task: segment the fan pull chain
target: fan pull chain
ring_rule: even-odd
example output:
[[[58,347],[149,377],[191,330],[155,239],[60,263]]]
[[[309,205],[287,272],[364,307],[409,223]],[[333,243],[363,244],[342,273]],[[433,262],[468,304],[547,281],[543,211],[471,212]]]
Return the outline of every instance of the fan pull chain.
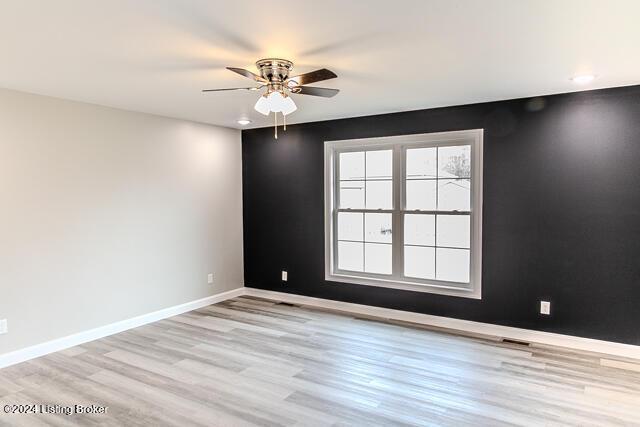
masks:
[[[274,112],[274,118],[275,122],[274,129],[274,135],[275,139],[278,139],[277,126],[278,126],[277,119],[277,112]]]
[[[286,131],[286,116],[287,115],[283,114],[283,130]]]

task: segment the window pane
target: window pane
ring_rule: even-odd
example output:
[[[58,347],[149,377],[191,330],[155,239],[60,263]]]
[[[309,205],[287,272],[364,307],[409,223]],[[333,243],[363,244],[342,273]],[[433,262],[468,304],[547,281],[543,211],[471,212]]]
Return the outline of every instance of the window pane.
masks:
[[[441,246],[465,248],[470,248],[470,215],[437,215],[437,246]]]
[[[392,150],[377,150],[375,151],[370,151],[366,152],[366,179],[392,179]]]
[[[406,183],[406,210],[413,210],[418,209],[423,210],[436,210],[436,180],[408,180]]]
[[[340,212],[338,215],[338,240],[348,240],[363,241],[363,213],[356,213]]]
[[[404,246],[404,275],[410,277],[428,279],[435,279],[435,248],[428,247],[408,246]]]
[[[435,215],[419,214],[406,214],[404,218],[404,243],[407,244],[416,245],[435,246]]]
[[[365,156],[365,152],[347,152],[345,153],[340,153],[340,164],[339,168],[340,176],[340,180],[360,180],[364,179],[365,163],[364,164]]]
[[[458,146],[442,147],[438,148],[438,178],[453,178],[458,177],[463,178],[467,178],[471,177],[470,172],[471,167],[470,150],[470,146],[466,145]]]
[[[469,255],[470,251],[465,249],[450,249],[436,248],[437,275],[436,279],[439,280],[455,282],[468,283],[469,281],[470,260]]]
[[[392,245],[388,244],[383,244],[365,243],[365,271],[370,273],[387,274],[392,274]]]
[[[406,175],[407,179],[428,178],[436,178],[436,165],[437,153],[436,148],[420,148],[418,149],[408,149],[406,153]]]
[[[442,180],[438,180],[438,210],[447,210],[470,211],[470,202],[471,184],[469,179],[459,179],[455,180],[447,179]]]
[[[357,271],[363,271],[363,243],[347,242],[338,242],[338,268],[342,270]]]
[[[388,213],[365,213],[365,241],[367,242],[392,243],[392,214]]]
[[[365,181],[340,181],[340,208],[364,209]]]
[[[392,181],[366,181],[366,209],[392,209]]]

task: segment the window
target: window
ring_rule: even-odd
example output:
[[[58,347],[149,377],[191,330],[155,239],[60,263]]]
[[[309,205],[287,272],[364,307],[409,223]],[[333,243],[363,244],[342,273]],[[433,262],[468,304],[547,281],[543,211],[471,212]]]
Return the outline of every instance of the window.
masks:
[[[326,280],[352,283],[479,298],[481,293],[482,135],[482,129],[439,133],[341,141],[325,142]]]

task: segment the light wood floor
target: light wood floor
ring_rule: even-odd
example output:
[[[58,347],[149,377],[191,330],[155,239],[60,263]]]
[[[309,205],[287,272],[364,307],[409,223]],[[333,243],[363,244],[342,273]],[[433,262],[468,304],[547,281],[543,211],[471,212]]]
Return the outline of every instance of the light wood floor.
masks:
[[[241,297],[0,370],[0,425],[173,425],[177,426],[294,425],[449,425],[453,426],[474,425],[640,425],[640,365],[628,361],[602,360],[598,355],[547,348],[536,348],[450,334],[410,325],[357,318],[344,314],[290,306],[253,298]],[[92,404],[108,406],[107,415],[4,415],[4,404],[37,403],[65,405]]]

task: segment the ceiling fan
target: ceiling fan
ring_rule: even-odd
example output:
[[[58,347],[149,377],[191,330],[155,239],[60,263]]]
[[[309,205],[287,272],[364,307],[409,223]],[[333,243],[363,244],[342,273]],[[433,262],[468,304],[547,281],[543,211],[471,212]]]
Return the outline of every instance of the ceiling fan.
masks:
[[[338,77],[335,73],[325,68],[295,76],[289,76],[294,64],[288,60],[272,58],[257,60],[256,65],[259,71],[259,75],[243,68],[226,67],[227,69],[250,79],[259,84],[259,86],[238,88],[206,89],[201,92],[209,92],[242,90],[257,91],[267,87],[266,91],[262,94],[254,106],[255,110],[267,116],[272,112],[274,113],[275,127],[275,136],[277,140],[277,113],[281,113],[283,117],[284,130],[286,130],[286,116],[298,109],[290,95],[295,94],[317,96],[329,98],[334,96],[340,91],[336,89],[325,88],[306,86],[306,85]]]

